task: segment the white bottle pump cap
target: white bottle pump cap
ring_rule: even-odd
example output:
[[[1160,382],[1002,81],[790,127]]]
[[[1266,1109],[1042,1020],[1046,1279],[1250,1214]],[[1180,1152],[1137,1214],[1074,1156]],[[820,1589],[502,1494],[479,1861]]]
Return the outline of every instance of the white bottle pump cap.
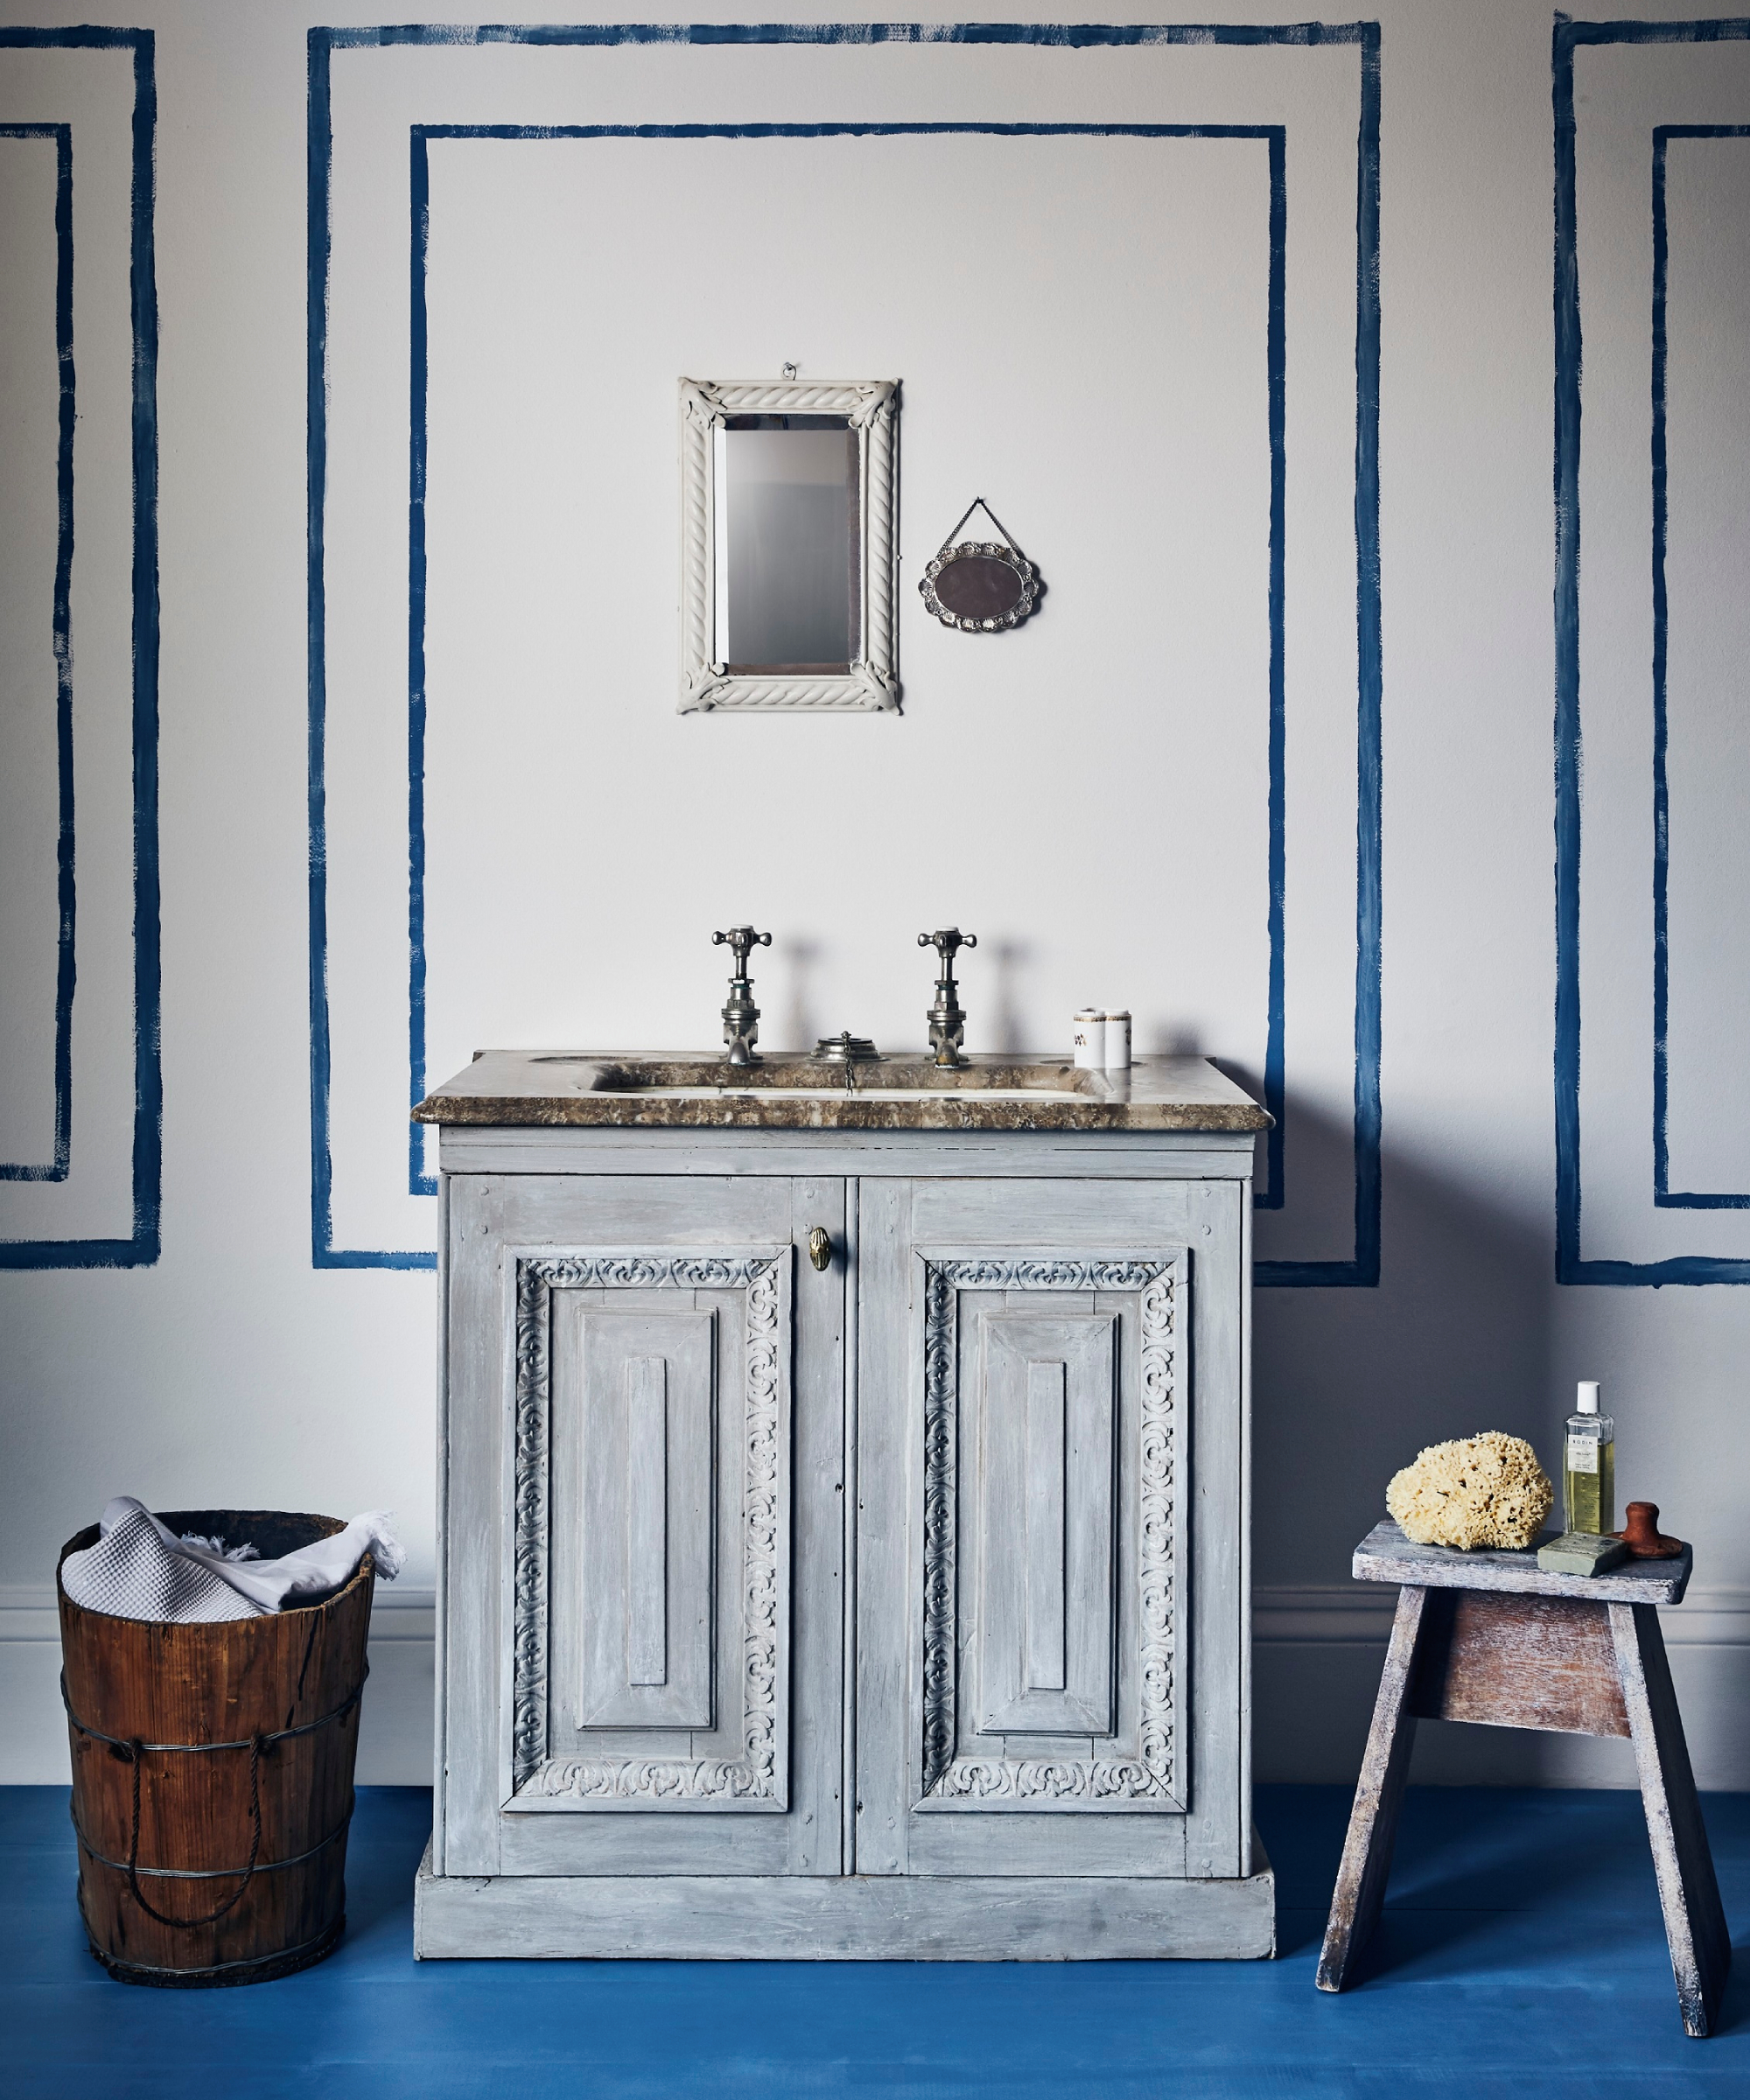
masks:
[[[1582,1381],[1578,1383],[1577,1411],[1583,1414],[1596,1414],[1600,1412],[1600,1383],[1597,1381]]]

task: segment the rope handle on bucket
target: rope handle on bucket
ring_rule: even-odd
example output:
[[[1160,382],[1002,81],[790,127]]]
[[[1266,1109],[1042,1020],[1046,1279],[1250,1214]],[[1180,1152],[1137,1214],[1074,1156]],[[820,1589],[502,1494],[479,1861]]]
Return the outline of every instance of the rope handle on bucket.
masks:
[[[140,1802],[142,1744],[129,1744],[125,1753],[132,1770],[130,1842],[126,1866],[130,1890],[142,1911],[159,1923],[176,1928],[196,1928],[217,1923],[235,1906],[249,1887],[256,1867],[262,1833],[259,1772],[263,1738],[258,1735],[250,1743],[249,1773],[251,1838],[248,1858],[238,1885],[230,1896],[202,1918],[176,1919],[159,1911],[144,1898],[138,1879],[137,1857],[140,1832]]]
[[[130,1892],[142,1910],[153,1920],[172,1928],[200,1928],[218,1922],[236,1905],[249,1887],[257,1866],[262,1835],[260,1762],[262,1755],[284,1740],[307,1734],[342,1719],[359,1704],[369,1670],[368,1662],[359,1684],[338,1707],[311,1722],[233,1741],[196,1745],[147,1742],[138,1739],[116,1739],[83,1722],[72,1709],[63,1670],[60,1679],[60,1695],[70,1725],[79,1732],[104,1744],[131,1768],[130,1825],[126,1870]],[[141,1760],[145,1753],[203,1754],[246,1748],[250,1752],[249,1779],[251,1841],[248,1860],[243,1869],[226,1871],[242,1875],[238,1886],[224,1902],[205,1916],[185,1919],[167,1916],[150,1904],[140,1887],[137,1857],[140,1836]]]

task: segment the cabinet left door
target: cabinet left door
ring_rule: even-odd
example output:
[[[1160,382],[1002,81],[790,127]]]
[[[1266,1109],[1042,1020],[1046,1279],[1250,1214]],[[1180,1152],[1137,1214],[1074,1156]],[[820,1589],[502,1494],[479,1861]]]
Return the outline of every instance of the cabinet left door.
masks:
[[[836,1874],[840,1872],[844,1622],[844,1265],[816,1270],[806,1250],[814,1226],[844,1245],[844,1183],[788,1178],[455,1173],[445,1177],[438,1872],[454,1874]]]

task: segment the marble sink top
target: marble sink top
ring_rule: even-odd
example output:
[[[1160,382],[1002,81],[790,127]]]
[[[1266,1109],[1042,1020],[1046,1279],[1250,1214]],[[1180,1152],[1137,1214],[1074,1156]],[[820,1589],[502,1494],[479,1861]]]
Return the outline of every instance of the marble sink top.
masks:
[[[413,1119],[438,1124],[777,1129],[1254,1131],[1270,1127],[1271,1117],[1206,1059],[1145,1056],[1125,1073],[1088,1072],[1064,1057],[976,1055],[962,1068],[939,1068],[923,1053],[901,1053],[850,1065],[776,1052],[744,1068],[708,1054],[488,1050],[418,1104]]]

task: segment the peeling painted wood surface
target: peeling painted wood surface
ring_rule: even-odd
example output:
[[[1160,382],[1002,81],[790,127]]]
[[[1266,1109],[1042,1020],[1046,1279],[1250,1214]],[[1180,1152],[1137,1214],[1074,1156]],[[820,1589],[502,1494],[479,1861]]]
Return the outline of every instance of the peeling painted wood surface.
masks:
[[[1535,1544],[1522,1550],[1477,1549],[1466,1550],[1409,1542],[1396,1522],[1389,1518],[1379,1522],[1356,1549],[1351,1568],[1355,1579],[1437,1587],[1645,1605],[1675,1605],[1682,1600],[1693,1567],[1692,1549],[1686,1545],[1679,1557],[1663,1560],[1631,1562],[1597,1577],[1551,1574],[1537,1568]]]

